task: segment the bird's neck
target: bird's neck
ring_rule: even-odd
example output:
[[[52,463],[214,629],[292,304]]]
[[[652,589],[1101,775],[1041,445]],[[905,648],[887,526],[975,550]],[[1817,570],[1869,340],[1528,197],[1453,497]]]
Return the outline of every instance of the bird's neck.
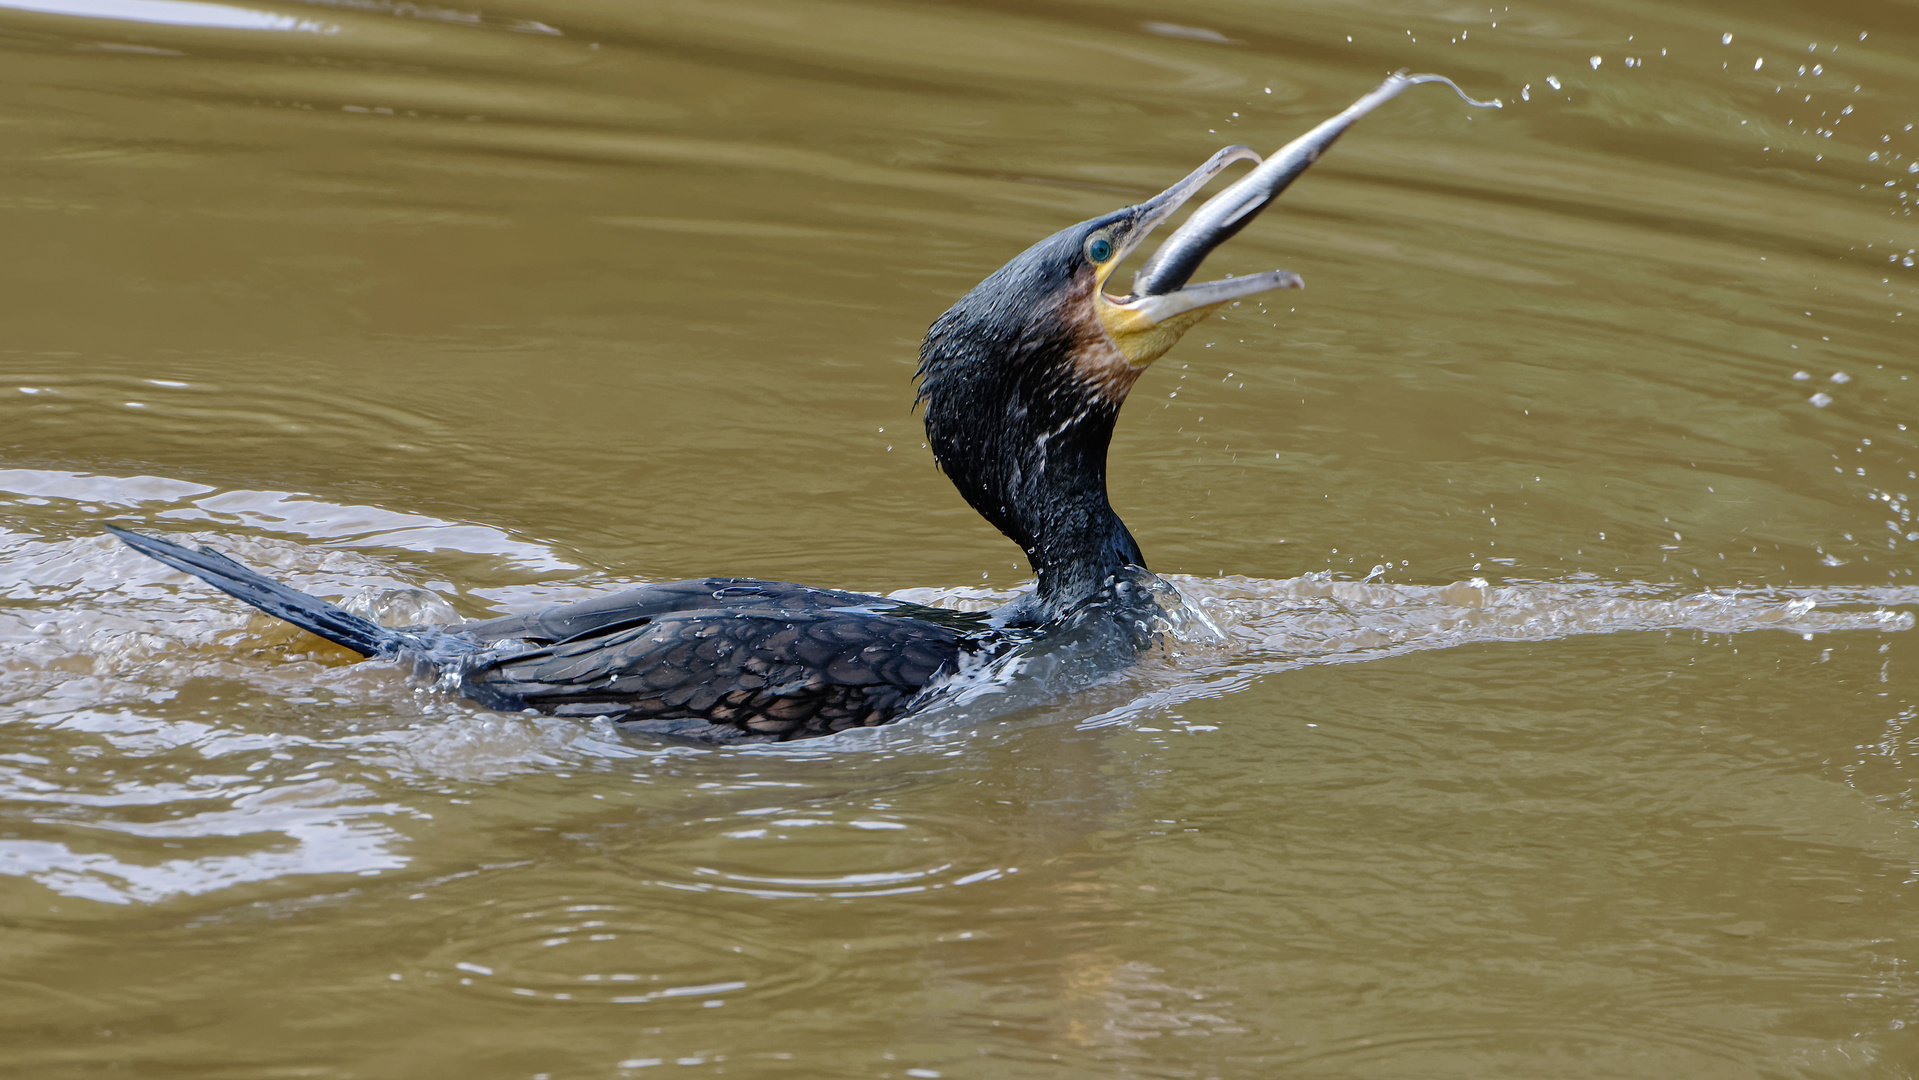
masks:
[[[946,370],[923,386],[929,446],[943,471],[978,512],[1024,550],[1038,578],[1037,598],[1044,621],[1062,618],[1099,593],[1126,566],[1145,566],[1139,547],[1107,500],[1106,453],[1121,400],[1089,390],[1069,365],[1021,364],[995,371],[984,363]]]
[[[1103,491],[1097,505],[1067,527],[1057,527],[1036,545],[1024,547],[1036,573],[1038,598],[1049,619],[1064,616],[1102,592],[1118,573],[1129,566],[1145,569],[1145,560],[1129,530],[1107,504]]]

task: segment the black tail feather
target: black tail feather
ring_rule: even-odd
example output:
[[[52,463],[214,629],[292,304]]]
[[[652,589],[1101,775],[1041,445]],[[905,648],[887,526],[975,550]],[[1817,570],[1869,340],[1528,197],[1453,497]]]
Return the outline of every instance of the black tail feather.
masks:
[[[407,639],[402,634],[282,584],[207,547],[194,550],[172,542],[109,525],[105,528],[131,547],[171,567],[193,575],[264,612],[366,656],[393,656]]]

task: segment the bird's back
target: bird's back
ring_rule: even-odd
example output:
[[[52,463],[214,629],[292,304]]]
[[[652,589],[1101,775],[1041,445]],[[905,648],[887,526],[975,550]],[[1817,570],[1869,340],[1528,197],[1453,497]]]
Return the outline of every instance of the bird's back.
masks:
[[[606,716],[639,731],[707,742],[801,738],[890,722],[932,681],[955,670],[962,652],[987,646],[992,634],[982,615],[932,608],[870,595],[748,579],[710,578],[666,583],[450,629],[486,644],[457,671],[458,692],[490,706],[575,716]]]

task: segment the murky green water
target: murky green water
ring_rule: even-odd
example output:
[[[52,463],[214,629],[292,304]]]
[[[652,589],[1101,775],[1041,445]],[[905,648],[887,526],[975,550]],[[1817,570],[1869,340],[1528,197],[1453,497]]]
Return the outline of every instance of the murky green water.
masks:
[[[444,7],[375,1],[0,0],[0,1023],[6,1065],[22,1075],[250,1077],[1908,1077],[1919,1073],[1918,841],[1915,478],[1919,25],[1899,6],[1434,5],[653,2]],[[1443,72],[1507,108],[1480,112],[1429,86],[1369,117],[1205,271],[1298,270],[1309,288],[1203,325],[1139,384],[1112,448],[1113,497],[1153,562],[1225,627],[1070,701],[983,724],[910,724],[793,747],[705,751],[645,744],[593,723],[489,714],[413,688],[394,669],[291,654],[233,604],[102,537],[106,521],[209,541],[317,593],[383,603],[422,589],[471,617],[648,581],[722,572],[970,601],[1018,586],[1025,567],[931,467],[909,401],[918,335],[956,296],[1035,238],[1158,190],[1228,141],[1270,150],[1402,67]]]

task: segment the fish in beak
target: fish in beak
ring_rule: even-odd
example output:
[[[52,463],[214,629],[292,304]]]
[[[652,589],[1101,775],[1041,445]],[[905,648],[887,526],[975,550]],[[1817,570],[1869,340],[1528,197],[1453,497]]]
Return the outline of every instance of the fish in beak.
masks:
[[[1137,206],[1107,235],[1096,234],[1087,244],[1087,258],[1093,262],[1098,286],[1094,306],[1106,331],[1131,365],[1144,366],[1161,356],[1190,328],[1223,304],[1275,289],[1304,287],[1301,277],[1283,269],[1199,283],[1189,283],[1206,257],[1259,214],[1355,122],[1411,86],[1436,81],[1452,87],[1468,103],[1478,107],[1501,107],[1501,101],[1476,102],[1442,75],[1396,73],[1340,113],[1318,125],[1265,159],[1243,145],[1224,148],[1180,182]],[[1155,252],[1136,273],[1130,295],[1115,298],[1104,291],[1109,276],[1148,236],[1226,168],[1239,161],[1260,162],[1251,172],[1203,204]]]

